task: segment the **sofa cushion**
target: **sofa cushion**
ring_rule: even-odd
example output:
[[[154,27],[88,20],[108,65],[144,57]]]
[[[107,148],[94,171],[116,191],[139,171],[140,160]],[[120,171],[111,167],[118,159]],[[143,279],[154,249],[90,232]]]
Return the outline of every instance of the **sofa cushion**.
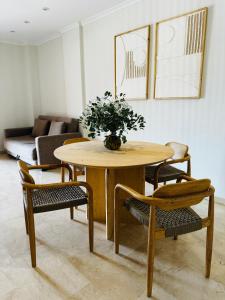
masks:
[[[73,133],[79,131],[79,121],[80,120],[69,117],[63,116],[65,117],[55,116],[48,116],[40,115],[38,118],[42,120],[48,120],[49,122],[53,121],[60,122],[64,122],[65,124],[64,132],[62,133]]]
[[[58,135],[63,133],[64,132],[65,124],[66,123],[62,122],[52,121],[50,127],[48,134],[49,135]]]
[[[35,119],[34,128],[33,126],[32,135],[33,137],[37,137],[47,135],[49,128],[49,121],[47,120],[42,120],[38,118],[39,119]]]
[[[67,125],[66,131],[67,133],[71,133],[79,131],[79,120],[77,119],[71,119],[73,120],[69,123],[65,125]]]
[[[13,137],[6,138],[4,144],[5,142],[5,148],[8,153],[25,161],[29,163],[33,163],[32,162],[37,160],[37,156],[35,144],[35,140],[32,136],[28,135],[27,136]]]

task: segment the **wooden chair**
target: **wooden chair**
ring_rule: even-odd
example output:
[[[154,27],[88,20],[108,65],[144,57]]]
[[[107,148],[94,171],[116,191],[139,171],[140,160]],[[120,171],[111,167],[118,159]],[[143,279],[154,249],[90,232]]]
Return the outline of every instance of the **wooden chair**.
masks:
[[[181,175],[185,175],[191,176],[191,158],[189,154],[188,153],[188,146],[186,145],[174,142],[170,142],[165,145],[170,147],[174,150],[174,154],[173,158],[157,165],[149,166],[148,165],[145,169],[145,180],[149,183],[150,183],[154,186],[154,190],[158,188],[158,183],[162,183],[162,181],[165,185],[167,181],[176,180]],[[170,165],[179,163],[183,163],[186,162],[187,164],[187,170],[186,172],[182,170],[176,168]]]
[[[83,167],[80,167],[80,168],[74,165],[72,165],[73,171],[73,180],[76,181],[77,181],[77,176],[80,175],[84,175],[84,171]],[[85,142],[90,141],[90,139],[82,137],[78,138],[74,138],[70,139],[64,141],[63,145],[67,145],[69,144],[81,142]],[[62,176],[62,180],[64,183],[64,168],[61,169],[62,173],[61,171]]]
[[[199,230],[207,226],[206,251],[206,267],[205,276],[208,278],[210,274],[212,251],[214,214],[214,188],[210,184],[210,179],[195,180],[185,175],[180,178],[186,180],[187,182],[166,185],[159,188],[154,192],[152,197],[148,197],[140,194],[126,186],[119,184],[115,187],[115,212],[114,216],[115,252],[119,254],[119,208],[120,206],[118,194],[122,190],[128,193],[132,197],[126,200],[125,205],[131,214],[142,223],[149,226],[148,233],[148,246],[147,275],[147,296],[152,296],[153,267],[155,248],[155,240],[187,233]],[[201,202],[205,197],[209,197],[208,213],[208,217],[202,218],[190,207]]]
[[[88,204],[88,213],[89,217],[88,221],[89,233],[89,247],[91,252],[93,252],[93,193],[91,187],[85,182],[76,182],[72,181],[72,171],[69,166],[65,164],[47,165],[42,165],[28,166],[24,161],[18,161],[19,172],[22,180],[24,211],[26,230],[26,232],[29,236],[32,267],[36,267],[36,250],[35,235],[34,214],[68,208],[73,209],[73,207]],[[45,184],[36,184],[32,176],[30,175],[29,170],[38,169],[55,169],[58,168],[68,168],[70,181],[69,182]],[[85,188],[87,192],[87,194],[80,188],[81,186]]]

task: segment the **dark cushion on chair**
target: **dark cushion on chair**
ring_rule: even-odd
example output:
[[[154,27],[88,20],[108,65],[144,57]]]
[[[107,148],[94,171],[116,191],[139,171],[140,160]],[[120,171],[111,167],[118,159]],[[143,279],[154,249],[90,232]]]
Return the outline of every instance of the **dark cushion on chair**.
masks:
[[[191,208],[187,208],[175,209],[171,211],[165,211],[159,208],[156,208],[157,222],[158,227],[165,229],[165,236],[168,237],[176,235],[179,235],[199,230],[202,228],[202,224],[201,219],[197,213]],[[150,206],[144,203],[133,198],[129,198],[131,199],[126,200],[125,205],[129,211],[140,223],[145,225],[149,225],[149,218]]]
[[[47,211],[62,209],[67,208],[74,206],[77,206],[87,204],[87,197],[85,193],[80,187],[76,186],[68,186],[68,187],[34,190],[32,194],[33,205],[33,209],[34,213],[46,212]]]
[[[162,167],[161,166],[159,173],[158,182],[163,182],[173,180],[175,180],[181,175],[186,173],[182,170],[176,168],[169,165],[166,166]],[[145,180],[150,183],[153,183],[154,181],[154,176],[157,166],[147,166],[145,169]]]

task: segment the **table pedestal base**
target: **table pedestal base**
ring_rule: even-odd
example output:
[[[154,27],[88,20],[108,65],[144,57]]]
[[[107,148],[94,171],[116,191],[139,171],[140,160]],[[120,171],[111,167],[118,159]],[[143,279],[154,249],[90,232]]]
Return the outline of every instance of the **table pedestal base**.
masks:
[[[117,169],[100,169],[95,168],[87,167],[86,172],[86,181],[92,186],[93,190],[94,212],[94,220],[106,223],[106,235],[107,239],[113,240],[114,228],[114,189],[117,183],[120,183],[128,186],[132,188],[140,193],[144,194],[145,190],[145,167],[133,167]],[[123,206],[123,201],[121,202],[121,212],[120,214],[121,218],[121,222],[126,223],[138,223],[127,211]],[[122,190],[119,194],[119,198],[122,200],[126,199],[128,195],[124,192]]]

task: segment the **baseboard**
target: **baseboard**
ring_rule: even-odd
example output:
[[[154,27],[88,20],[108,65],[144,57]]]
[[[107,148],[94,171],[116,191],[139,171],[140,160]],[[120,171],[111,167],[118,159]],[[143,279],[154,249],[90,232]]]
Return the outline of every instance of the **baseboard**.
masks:
[[[225,199],[220,197],[215,197],[215,202],[222,205],[225,205]]]

